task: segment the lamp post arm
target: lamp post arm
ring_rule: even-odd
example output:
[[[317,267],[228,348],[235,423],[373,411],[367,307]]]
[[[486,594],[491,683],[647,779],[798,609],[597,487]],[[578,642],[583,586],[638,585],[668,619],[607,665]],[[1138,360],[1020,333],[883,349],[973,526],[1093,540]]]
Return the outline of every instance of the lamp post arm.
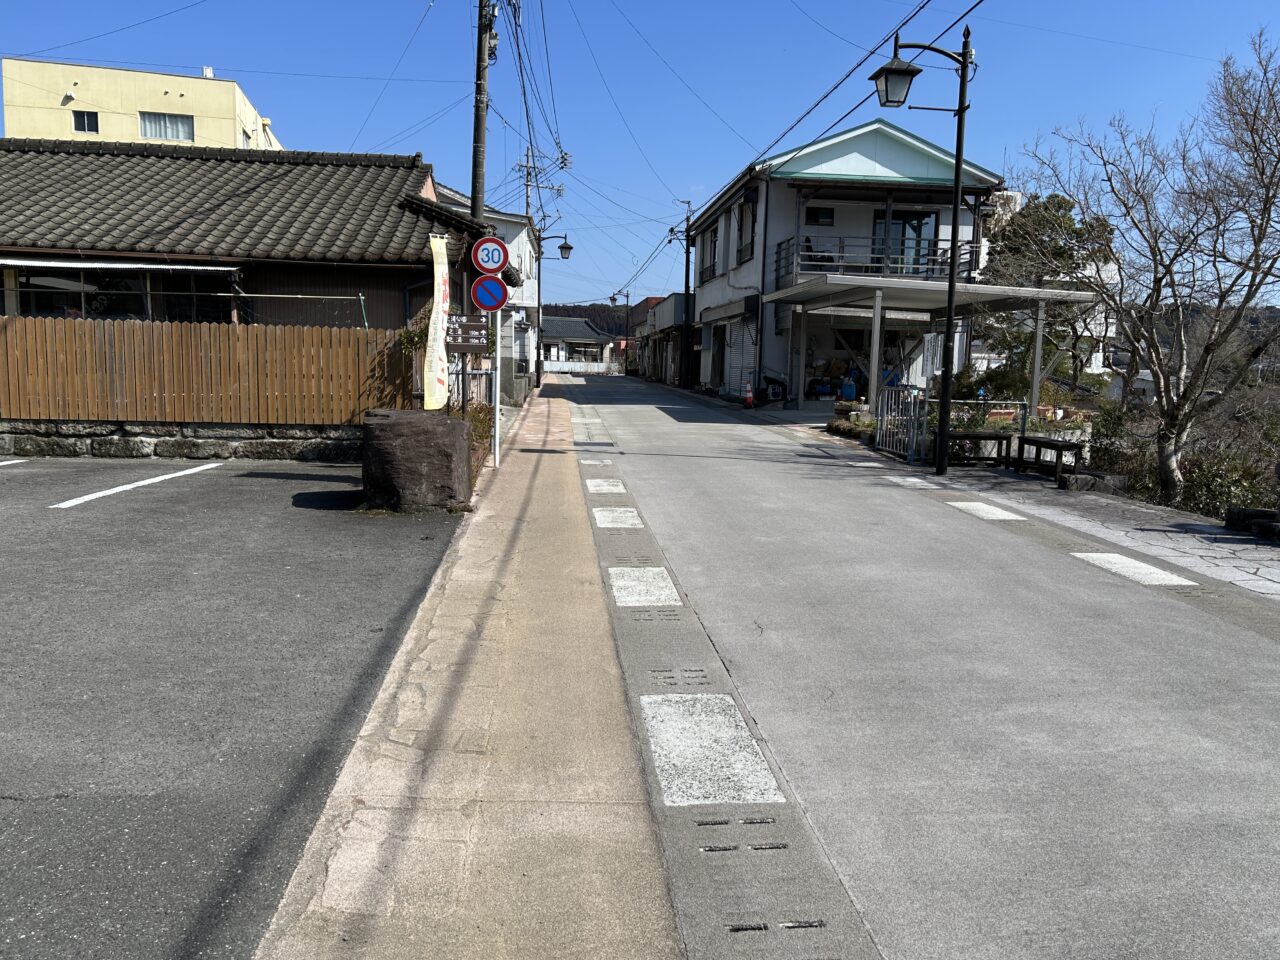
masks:
[[[965,57],[961,54],[948,50],[927,44],[909,43],[901,43],[896,45],[896,49],[910,49],[933,52],[945,57],[950,60],[958,66],[964,66],[966,62]]]

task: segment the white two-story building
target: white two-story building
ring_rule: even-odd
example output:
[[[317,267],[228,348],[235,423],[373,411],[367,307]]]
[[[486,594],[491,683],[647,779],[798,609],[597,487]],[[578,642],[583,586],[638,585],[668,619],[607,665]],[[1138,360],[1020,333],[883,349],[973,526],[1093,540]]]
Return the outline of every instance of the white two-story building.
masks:
[[[746,395],[825,407],[838,397],[875,399],[882,385],[924,384],[939,370],[952,232],[951,205],[955,155],[886,121],[877,120],[752,164],[706,206],[691,225],[697,269],[693,364],[701,386],[732,398]],[[978,306],[1035,309],[1036,302],[1083,295],[989,286],[979,282],[985,250],[984,225],[1004,181],[996,172],[965,162],[959,235],[957,315]],[[957,357],[964,356],[966,325],[961,322],[955,348]]]

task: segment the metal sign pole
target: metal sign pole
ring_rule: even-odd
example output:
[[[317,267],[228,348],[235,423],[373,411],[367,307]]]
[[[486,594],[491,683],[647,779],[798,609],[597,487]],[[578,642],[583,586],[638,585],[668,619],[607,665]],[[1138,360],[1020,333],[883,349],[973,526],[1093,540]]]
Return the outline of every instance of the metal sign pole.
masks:
[[[492,446],[494,466],[495,470],[500,467],[500,439],[501,423],[500,382],[501,360],[501,310],[495,310],[492,315],[494,324],[495,336],[494,341]]]

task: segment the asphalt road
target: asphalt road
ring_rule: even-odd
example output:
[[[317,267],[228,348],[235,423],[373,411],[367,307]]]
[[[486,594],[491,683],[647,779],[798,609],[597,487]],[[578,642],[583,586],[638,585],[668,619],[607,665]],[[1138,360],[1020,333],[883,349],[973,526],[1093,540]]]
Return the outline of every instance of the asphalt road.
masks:
[[[0,677],[0,956],[20,958],[247,958],[264,932],[386,669],[457,524],[454,517],[411,518],[358,512],[359,467],[238,461],[57,510],[51,505],[195,465],[176,461],[111,462],[50,459],[0,467]]]
[[[798,428],[765,425],[665,388],[614,378],[557,388],[597,413],[618,449],[610,454],[850,895],[888,960],[1120,960],[1279,956],[1280,848],[1280,710],[1280,605],[1236,587],[1192,577],[1197,586],[1148,586],[1085,562],[1072,553],[1115,551],[1116,546],[1041,519],[989,520],[950,505],[979,498],[958,488],[901,487],[905,468]]]

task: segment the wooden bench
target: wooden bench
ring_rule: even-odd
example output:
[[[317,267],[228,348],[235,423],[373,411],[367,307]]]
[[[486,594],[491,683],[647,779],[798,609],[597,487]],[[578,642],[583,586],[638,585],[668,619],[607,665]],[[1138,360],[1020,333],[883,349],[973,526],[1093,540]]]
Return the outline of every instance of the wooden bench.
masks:
[[[1011,459],[1013,433],[997,431],[953,431],[949,432],[949,447],[958,443],[975,443],[972,454],[965,459],[974,462],[990,462],[998,466],[1008,466]],[[985,442],[995,443],[995,452],[993,456],[985,457],[981,455],[981,445]]]
[[[1077,475],[1084,445],[1080,442],[1032,435],[1018,437],[1018,450],[1014,468],[1020,471],[1025,470],[1029,465],[1039,471],[1042,465],[1042,451],[1048,450],[1056,453],[1054,474],[1056,482],[1060,484],[1064,465],[1064,454],[1069,452],[1074,455],[1071,466],[1071,473]],[[1035,451],[1035,459],[1028,464],[1025,453],[1027,447],[1033,447]]]

